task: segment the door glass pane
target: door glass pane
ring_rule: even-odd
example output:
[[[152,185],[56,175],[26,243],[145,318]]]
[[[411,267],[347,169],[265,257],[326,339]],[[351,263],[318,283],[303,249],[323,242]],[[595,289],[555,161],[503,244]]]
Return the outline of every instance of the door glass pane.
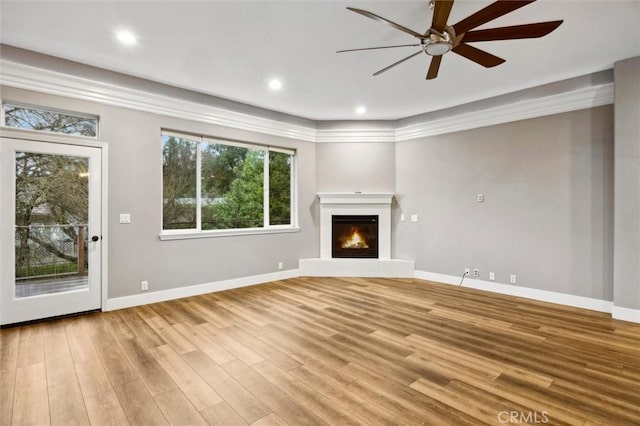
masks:
[[[16,152],[16,158],[15,263],[15,294],[16,298],[84,289],[88,289],[88,234],[87,230],[88,216],[88,190],[89,158],[24,152]]]

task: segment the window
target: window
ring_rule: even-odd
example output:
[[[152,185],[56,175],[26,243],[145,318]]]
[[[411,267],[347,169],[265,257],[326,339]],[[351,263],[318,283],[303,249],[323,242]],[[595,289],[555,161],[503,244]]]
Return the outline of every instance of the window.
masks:
[[[195,136],[163,131],[162,136],[163,180],[163,234],[170,234],[179,231],[209,231],[294,228],[294,181],[295,151],[287,149],[221,140],[200,136]],[[210,232],[216,234],[225,232]]]
[[[94,116],[45,109],[38,107],[32,107],[6,103],[3,105],[4,125],[8,127],[73,135],[80,136],[84,136],[96,138],[98,134],[98,118]]]

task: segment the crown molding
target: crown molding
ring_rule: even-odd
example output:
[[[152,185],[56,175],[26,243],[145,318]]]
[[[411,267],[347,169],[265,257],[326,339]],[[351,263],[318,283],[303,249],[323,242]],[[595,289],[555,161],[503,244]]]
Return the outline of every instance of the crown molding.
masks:
[[[396,142],[396,129],[320,129],[316,131],[315,143],[338,143],[342,142],[361,143],[390,142]]]
[[[545,97],[530,99],[477,111],[453,115],[393,129],[318,129],[231,111],[225,109],[141,91],[49,70],[8,61],[0,59],[0,85],[8,86],[116,106],[192,120],[243,130],[311,142],[326,143],[383,142],[388,143],[413,140],[421,138],[572,111],[605,105],[613,103],[613,83],[597,85]]]
[[[110,105],[213,124],[243,130],[313,142],[316,136],[315,129],[241,113],[197,103],[127,88],[115,85],[12,62],[0,60],[0,84],[8,86]]]
[[[531,99],[494,107],[472,112],[454,115],[396,129],[396,141],[406,141],[426,137],[500,124],[572,111],[605,105],[613,103],[614,97],[613,82],[579,89],[550,96]]]

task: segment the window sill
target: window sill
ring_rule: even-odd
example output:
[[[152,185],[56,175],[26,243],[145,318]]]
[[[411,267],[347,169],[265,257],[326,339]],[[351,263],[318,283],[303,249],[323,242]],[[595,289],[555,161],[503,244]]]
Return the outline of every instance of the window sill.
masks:
[[[300,231],[300,227],[284,226],[282,227],[258,228],[235,229],[202,231],[164,231],[159,234],[159,240],[164,241],[189,239],[210,238],[252,235],[271,234],[292,233]]]

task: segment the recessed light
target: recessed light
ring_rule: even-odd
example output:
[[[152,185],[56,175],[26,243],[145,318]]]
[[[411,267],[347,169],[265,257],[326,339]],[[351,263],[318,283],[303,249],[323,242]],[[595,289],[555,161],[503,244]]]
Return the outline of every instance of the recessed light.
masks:
[[[268,84],[269,88],[273,91],[277,91],[281,89],[283,85],[281,81],[278,79],[271,79]]]
[[[367,110],[366,109],[364,106],[357,106],[355,110],[356,114],[361,115],[365,114]]]
[[[135,44],[137,40],[134,34],[128,31],[119,31],[116,35],[117,39],[123,44],[127,45],[131,45]]]

